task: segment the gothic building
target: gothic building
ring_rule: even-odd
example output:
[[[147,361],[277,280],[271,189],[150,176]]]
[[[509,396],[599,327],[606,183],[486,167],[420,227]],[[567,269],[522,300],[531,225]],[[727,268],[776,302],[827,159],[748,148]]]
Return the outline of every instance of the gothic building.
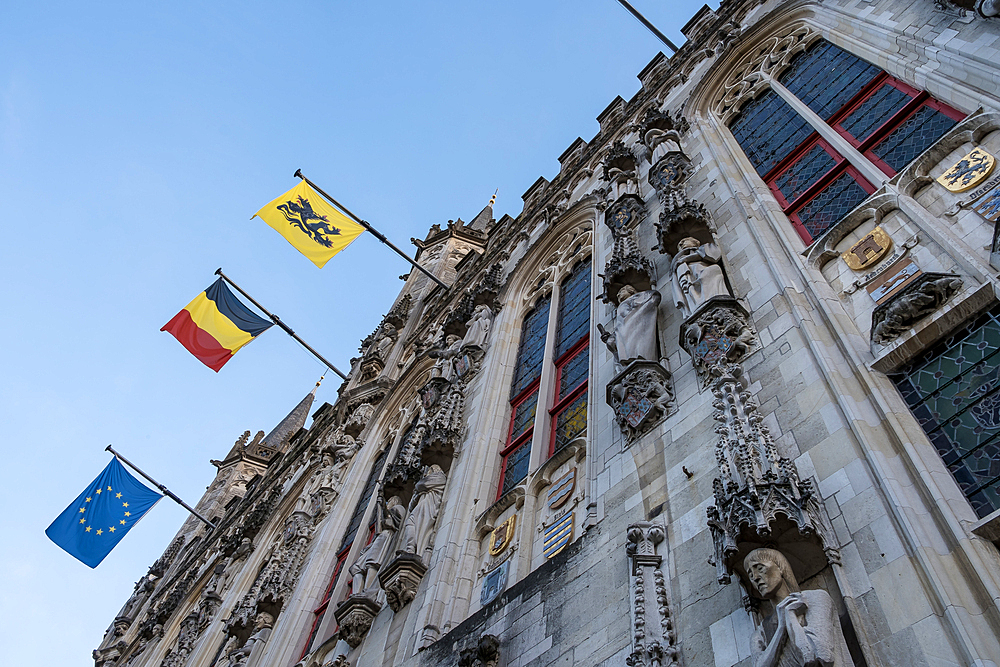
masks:
[[[377,329],[365,340],[335,403],[314,406],[310,394],[269,435],[245,433],[224,459],[198,510],[218,523],[213,531],[191,518],[141,580],[94,653],[96,667],[315,667],[616,665],[996,665],[1000,657],[1000,168],[1000,8],[995,0],[725,0],[716,12],[704,6],[683,29],[688,40],[674,57],[656,56],[639,75],[642,87],[629,101],[618,97],[600,114],[598,135],[574,141],[560,157],[561,170],[528,188],[520,216],[495,219],[489,206],[470,221],[435,225],[417,245],[417,260],[451,288],[444,290],[414,270]]]

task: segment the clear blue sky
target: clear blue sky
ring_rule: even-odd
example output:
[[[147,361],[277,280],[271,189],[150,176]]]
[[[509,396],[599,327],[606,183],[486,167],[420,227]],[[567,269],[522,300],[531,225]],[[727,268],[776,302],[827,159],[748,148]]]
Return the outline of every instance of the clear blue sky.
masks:
[[[243,430],[269,430],[311,389],[323,366],[275,328],[239,353],[218,375],[201,365],[160,327],[211,282],[220,266],[342,370],[389,306],[409,266],[366,234],[320,272],[266,225],[249,217],[262,205],[294,185],[297,167],[401,246],[452,218],[472,219],[499,187],[496,217],[521,211],[520,195],[540,176],[554,177],[560,155],[578,135],[589,140],[599,128],[595,118],[617,94],[628,100],[640,87],[636,76],[662,46],[613,0],[514,2],[85,3],[6,2],[0,9],[0,187],[4,236],[0,249],[4,325],[0,333],[0,419],[6,436],[0,552],[0,637],[5,665],[84,666],[136,581],[163,550],[187,514],[168,500],[161,501],[96,570],[90,570],[49,542],[42,531],[107,463],[109,443],[193,504],[215,476],[208,459],[223,457]],[[673,40],[701,4],[637,0],[633,3]],[[316,402],[333,401],[339,381],[329,376]]]

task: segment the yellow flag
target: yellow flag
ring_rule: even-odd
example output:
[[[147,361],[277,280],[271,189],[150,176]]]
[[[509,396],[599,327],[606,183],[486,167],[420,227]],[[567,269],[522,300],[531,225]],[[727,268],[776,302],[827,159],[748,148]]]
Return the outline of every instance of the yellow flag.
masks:
[[[260,209],[255,215],[277,231],[293,246],[321,269],[330,258],[346,247],[364,231],[364,227],[354,222],[328,203],[303,180],[293,188]]]

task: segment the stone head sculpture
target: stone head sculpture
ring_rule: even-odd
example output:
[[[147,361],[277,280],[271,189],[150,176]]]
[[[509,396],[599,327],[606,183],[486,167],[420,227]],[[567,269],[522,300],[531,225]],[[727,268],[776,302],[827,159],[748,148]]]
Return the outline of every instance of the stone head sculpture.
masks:
[[[744,560],[744,566],[751,582],[763,598],[776,603],[781,601],[791,593],[799,592],[800,588],[790,565],[784,555],[777,550],[766,548],[758,548],[748,554]]]

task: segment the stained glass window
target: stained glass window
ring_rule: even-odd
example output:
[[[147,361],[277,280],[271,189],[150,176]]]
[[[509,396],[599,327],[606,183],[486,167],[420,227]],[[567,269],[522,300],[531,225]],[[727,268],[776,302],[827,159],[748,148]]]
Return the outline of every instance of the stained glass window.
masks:
[[[560,281],[556,293],[557,308],[550,308],[551,298],[546,298],[525,316],[512,385],[510,425],[507,438],[500,449],[500,480],[497,492],[498,498],[517,486],[528,475],[533,444],[536,425],[550,434],[548,454],[586,432],[589,365],[589,344],[592,272],[590,258],[586,257],[577,263],[566,277]],[[551,409],[545,405],[539,410],[539,386],[554,387]],[[545,357],[545,338],[551,319],[555,319],[555,343],[549,357]]]
[[[826,120],[846,105],[876,77],[880,74],[881,70],[824,40],[819,40],[807,50],[797,55],[778,79],[781,83],[820,117]]]
[[[531,446],[531,440],[528,439],[515,448],[515,449],[505,456],[504,463],[504,467],[500,492],[501,496],[512,489],[527,476],[530,458]]]
[[[511,393],[511,397],[516,397],[538,378],[542,367],[549,313],[550,298],[547,296],[540,300],[532,312],[527,315],[522,326],[522,332],[515,369],[515,375]]]
[[[994,308],[949,337],[897,373],[890,376],[978,515],[983,517],[1000,508],[1000,308]]]
[[[730,128],[740,145],[760,176],[765,176],[808,137],[813,133],[813,129],[774,91],[768,91],[744,106],[737,117],[730,124]]]
[[[589,259],[577,264],[570,276],[563,281],[560,292],[559,317],[557,328],[556,358],[560,357],[583,337],[589,333],[589,308],[591,284],[591,275]]]
[[[820,39],[794,58],[777,80],[863,154],[872,163],[889,176],[896,174],[949,130],[963,115],[896,80],[875,66],[826,41]],[[756,170],[769,185],[806,245],[835,224],[875,190],[833,147],[819,138],[814,128],[772,90],[767,91],[745,105],[728,126]]]

